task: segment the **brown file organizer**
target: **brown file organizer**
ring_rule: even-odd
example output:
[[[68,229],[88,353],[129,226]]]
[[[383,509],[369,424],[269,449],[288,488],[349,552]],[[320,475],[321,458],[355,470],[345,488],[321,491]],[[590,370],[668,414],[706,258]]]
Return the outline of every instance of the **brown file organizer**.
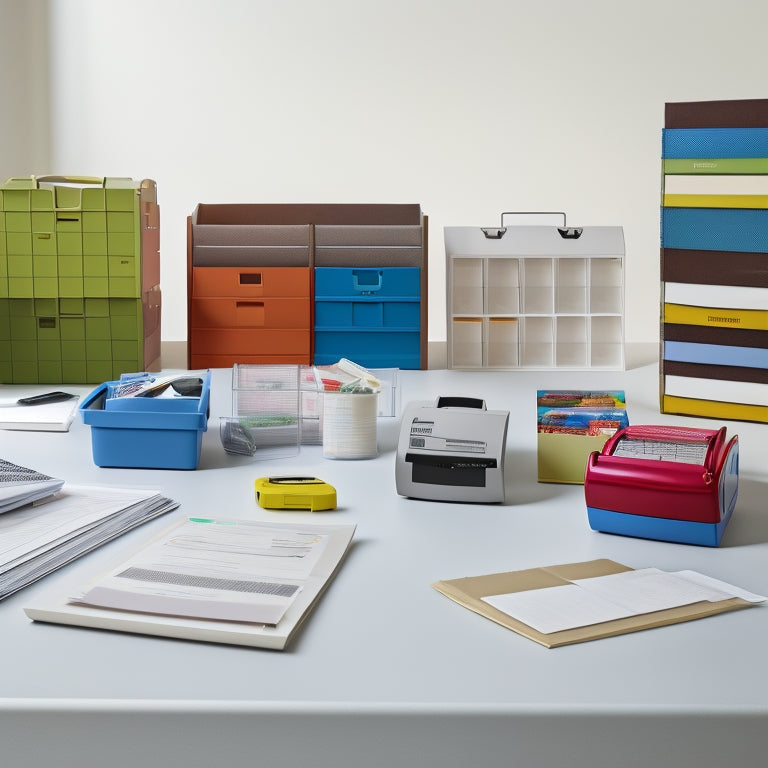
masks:
[[[314,266],[367,267],[414,266],[420,268],[420,341],[422,368],[427,368],[427,218],[415,204],[199,204],[188,220],[188,364],[190,368],[230,367],[235,363],[267,364],[284,363],[309,364],[313,362]]]

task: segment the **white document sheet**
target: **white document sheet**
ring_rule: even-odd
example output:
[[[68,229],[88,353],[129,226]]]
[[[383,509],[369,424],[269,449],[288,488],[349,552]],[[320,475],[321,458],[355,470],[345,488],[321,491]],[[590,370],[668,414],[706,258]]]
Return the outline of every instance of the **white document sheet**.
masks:
[[[151,490],[63,485],[62,491],[30,504],[0,514],[0,600],[108,541],[147,521],[176,508],[179,504]]]
[[[189,518],[71,601],[77,604],[139,612],[276,625],[291,605],[320,559],[330,536],[307,528],[265,524],[253,521]]]
[[[67,432],[77,412],[79,396],[69,400],[47,403],[39,405],[17,405],[16,400],[0,399],[0,429],[13,430],[42,431],[50,431]]]
[[[0,459],[0,514],[52,495],[63,487],[64,481],[49,476],[32,469],[17,465],[4,459]]]
[[[750,602],[763,602],[766,598],[692,571],[664,572],[654,567],[576,581],[566,585],[491,596],[481,598],[487,603],[540,632],[547,634],[704,601],[715,602],[737,596]]]
[[[111,516],[129,507],[146,501],[157,495],[157,491],[103,487],[92,487],[65,485],[60,493],[37,502],[33,505],[10,511],[0,516],[0,575],[12,568],[63,541],[76,537],[89,528]]]

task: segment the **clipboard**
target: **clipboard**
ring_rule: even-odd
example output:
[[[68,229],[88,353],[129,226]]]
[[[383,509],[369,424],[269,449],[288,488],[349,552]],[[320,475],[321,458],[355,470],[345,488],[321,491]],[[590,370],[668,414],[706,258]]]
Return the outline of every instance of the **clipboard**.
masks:
[[[122,610],[83,604],[66,599],[48,599],[39,604],[23,608],[26,614],[31,620],[79,627],[120,631],[135,634],[281,650],[285,649],[322,596],[341,564],[352,543],[356,525],[301,525],[293,523],[263,523],[259,521],[197,518],[185,518],[173,524],[135,552],[132,557],[117,564],[118,569],[128,567],[146,548],[175,536],[187,520],[213,525],[227,525],[242,524],[265,530],[293,529],[306,533],[327,536],[329,541],[308,577],[289,581],[301,581],[302,588],[280,621],[274,625],[242,621],[160,613],[144,612],[139,608]],[[96,586],[106,574],[102,574],[84,586],[86,590]]]
[[[442,594],[466,608],[548,648],[554,648],[702,618],[742,608],[752,607],[752,603],[736,597],[714,602],[702,602],[547,634],[542,633],[484,602],[483,597],[513,592],[565,585],[574,580],[614,574],[635,569],[607,559],[589,561],[434,582],[431,586]]]

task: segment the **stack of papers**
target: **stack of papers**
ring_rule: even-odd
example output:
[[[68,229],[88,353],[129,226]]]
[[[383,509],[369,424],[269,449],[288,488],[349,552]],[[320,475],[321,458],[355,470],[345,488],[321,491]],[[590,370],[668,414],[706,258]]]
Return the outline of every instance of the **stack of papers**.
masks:
[[[283,649],[319,598],[344,557],[354,533],[355,525],[306,525],[225,519],[189,518],[173,526],[118,567],[86,586],[81,592],[58,604],[24,608],[28,616],[35,620],[163,636],[279,649]]]
[[[0,458],[0,514],[51,495],[60,490],[63,485],[64,481],[46,475],[37,471],[20,466]]]
[[[79,397],[73,397],[72,399],[35,405],[20,405],[17,400],[0,399],[0,429],[38,431],[55,431],[64,432],[68,431],[77,411]]]
[[[0,600],[97,547],[131,529],[178,506],[176,502],[162,496],[156,491],[64,485],[61,491],[31,505],[17,508],[0,515]]]

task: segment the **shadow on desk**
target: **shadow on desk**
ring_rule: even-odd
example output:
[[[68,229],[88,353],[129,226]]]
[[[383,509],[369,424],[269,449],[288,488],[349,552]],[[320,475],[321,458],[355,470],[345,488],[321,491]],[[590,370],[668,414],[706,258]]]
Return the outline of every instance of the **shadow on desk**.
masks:
[[[538,482],[537,454],[533,451],[507,450],[505,456],[505,488],[506,504],[512,506],[518,506],[540,502],[563,496],[572,496],[576,487],[583,496],[583,487],[572,484]]]
[[[740,477],[737,503],[730,521],[722,539],[721,548],[744,546],[764,543],[768,542],[768,517],[765,513],[765,500],[768,493],[768,483],[749,478]]]

